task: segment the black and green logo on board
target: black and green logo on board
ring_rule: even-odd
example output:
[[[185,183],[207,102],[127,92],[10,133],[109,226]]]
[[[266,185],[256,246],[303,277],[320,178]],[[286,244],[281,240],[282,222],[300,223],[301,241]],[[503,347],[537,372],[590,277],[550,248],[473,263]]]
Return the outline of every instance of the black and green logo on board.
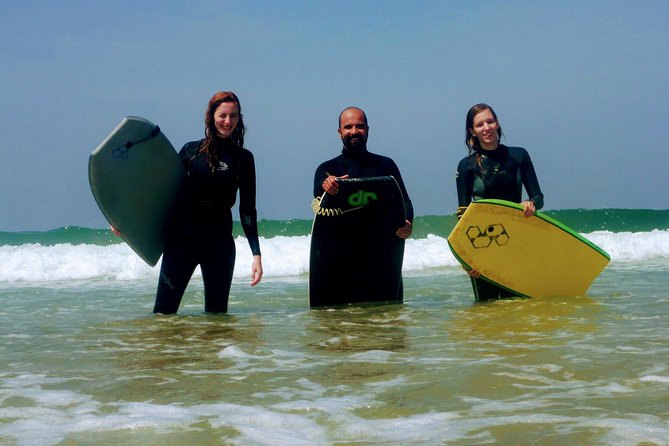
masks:
[[[349,205],[356,207],[365,206],[369,204],[370,200],[374,200],[374,201],[378,200],[377,194],[373,192],[368,192],[361,189],[356,192],[349,195],[348,200]]]

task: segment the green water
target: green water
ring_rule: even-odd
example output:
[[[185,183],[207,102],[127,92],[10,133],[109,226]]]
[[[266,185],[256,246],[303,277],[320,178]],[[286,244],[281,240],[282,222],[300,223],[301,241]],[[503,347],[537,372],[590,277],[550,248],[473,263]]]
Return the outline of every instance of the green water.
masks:
[[[595,231],[626,232],[644,232],[656,229],[664,230],[669,229],[669,210],[627,209],[571,209],[546,211],[545,214],[557,220],[580,233],[589,233]],[[5,245],[15,246],[30,243],[38,243],[44,245],[50,245],[62,243],[105,245],[122,242],[106,229],[83,228],[74,226],[65,228],[57,228],[50,231],[38,232],[0,232],[0,246]],[[262,219],[259,223],[259,234],[264,238],[300,236],[310,234],[312,223],[311,219],[271,220]],[[447,237],[457,222],[455,215],[443,216],[420,216],[415,219],[412,238],[424,238],[429,234]],[[240,223],[235,221],[233,231],[235,236],[243,235]]]
[[[664,286],[669,267],[660,261],[653,266],[658,274],[650,277],[635,264],[607,268],[586,297],[508,301],[474,305],[466,278],[454,270],[422,272],[405,277],[405,305],[307,310],[304,278],[269,280],[256,290],[235,282],[228,316],[203,315],[201,286],[195,284],[188,290],[180,316],[151,316],[154,283],[147,281],[113,285],[97,282],[52,284],[48,287],[6,287],[0,291],[2,348],[0,444],[162,444],[407,444],[666,445],[669,437],[669,343],[669,297]]]

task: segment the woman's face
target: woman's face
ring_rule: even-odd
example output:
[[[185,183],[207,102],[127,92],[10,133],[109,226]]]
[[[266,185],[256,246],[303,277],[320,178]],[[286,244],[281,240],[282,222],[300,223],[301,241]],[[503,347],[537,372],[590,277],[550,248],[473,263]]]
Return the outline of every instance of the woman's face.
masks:
[[[498,133],[499,125],[498,121],[494,117],[492,113],[489,109],[484,109],[475,115],[473,121],[473,126],[469,129],[470,133],[478,139],[480,147],[489,150],[493,150],[497,148],[499,139]]]
[[[220,138],[229,138],[238,125],[239,119],[239,114],[238,105],[234,102],[222,102],[216,109],[214,113],[214,122],[217,133]]]

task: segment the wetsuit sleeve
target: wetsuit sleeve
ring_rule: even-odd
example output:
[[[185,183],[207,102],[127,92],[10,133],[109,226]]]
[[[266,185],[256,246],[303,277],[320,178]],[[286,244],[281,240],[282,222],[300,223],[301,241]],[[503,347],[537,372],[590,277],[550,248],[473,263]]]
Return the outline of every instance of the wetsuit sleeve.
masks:
[[[525,153],[521,165],[521,176],[523,184],[528,194],[529,200],[533,201],[537,210],[543,208],[544,201],[544,197],[539,185],[537,176],[529,154],[525,150]]]
[[[347,164],[344,160],[343,156],[340,155],[332,159],[324,162],[316,169],[314,177],[314,197],[317,198],[322,196],[324,192],[322,185],[323,182],[328,175],[333,175],[339,177],[349,173]]]
[[[409,222],[413,223],[414,215],[414,211],[411,200],[409,199],[408,195],[404,195],[404,199],[405,211],[406,218]]]
[[[261,255],[258,233],[257,224],[256,195],[256,179],[254,159],[252,153],[248,151],[243,151],[239,175],[240,183],[239,190],[240,200],[239,211],[242,228],[247,239],[253,255]]]
[[[406,218],[409,222],[413,223],[414,215],[414,210],[412,204],[401,175],[400,171],[395,162],[391,160],[391,165],[393,173],[393,176],[396,180],[404,198],[405,214]]]
[[[188,170],[189,165],[192,159],[197,155],[200,145],[201,141],[192,141],[185,144],[179,152],[178,155],[181,162],[185,170]]]
[[[314,177],[313,194],[315,198],[322,195],[324,191],[322,187],[322,184],[326,177],[326,173],[325,162],[324,164],[319,165],[315,173]]]
[[[469,158],[465,158],[459,162],[456,174],[456,185],[458,200],[458,205],[457,216],[460,218],[469,204],[471,204],[473,194],[474,174],[473,170],[469,168]]]
[[[322,183],[328,175],[342,176],[342,175],[346,174],[345,169],[341,160],[341,156],[320,164],[316,170],[314,177],[314,197],[320,197],[323,193]]]

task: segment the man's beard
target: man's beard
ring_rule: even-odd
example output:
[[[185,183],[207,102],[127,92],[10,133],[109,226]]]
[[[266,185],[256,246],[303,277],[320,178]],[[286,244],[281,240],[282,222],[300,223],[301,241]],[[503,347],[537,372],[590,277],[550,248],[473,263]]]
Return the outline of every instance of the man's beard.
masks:
[[[343,138],[342,139],[343,144],[345,148],[351,151],[366,151],[366,141],[363,136],[358,136],[356,141],[351,142],[351,137]]]

